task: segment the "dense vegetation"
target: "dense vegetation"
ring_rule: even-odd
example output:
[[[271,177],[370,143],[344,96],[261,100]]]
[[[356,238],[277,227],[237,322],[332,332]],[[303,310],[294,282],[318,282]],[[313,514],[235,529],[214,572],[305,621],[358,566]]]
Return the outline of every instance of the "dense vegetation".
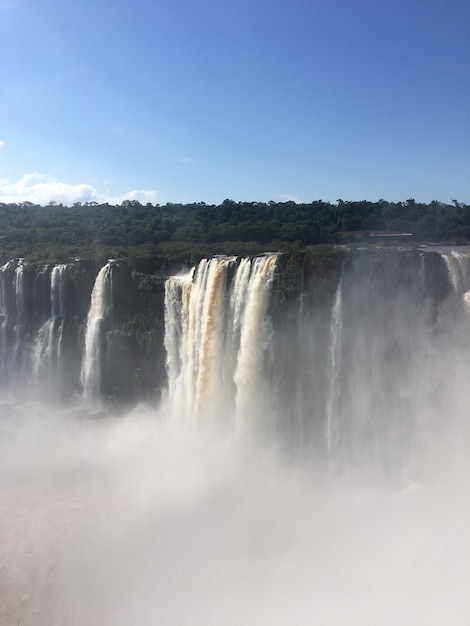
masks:
[[[0,258],[24,257],[32,261],[60,262],[76,257],[100,260],[112,257],[126,258],[134,269],[142,271],[156,271],[167,260],[193,262],[204,255],[221,253],[230,254],[250,254],[270,250],[290,250],[318,244],[331,244],[356,238],[367,240],[371,231],[398,231],[411,233],[415,242],[470,242],[470,205],[453,200],[450,205],[435,201],[427,204],[410,199],[404,202],[337,201],[335,205],[321,200],[302,204],[291,202],[236,202],[228,199],[219,205],[209,205],[203,202],[189,204],[143,205],[137,201],[126,201],[118,206],[93,203],[75,204],[69,208],[53,202],[43,207],[27,202],[19,204],[0,204]]]

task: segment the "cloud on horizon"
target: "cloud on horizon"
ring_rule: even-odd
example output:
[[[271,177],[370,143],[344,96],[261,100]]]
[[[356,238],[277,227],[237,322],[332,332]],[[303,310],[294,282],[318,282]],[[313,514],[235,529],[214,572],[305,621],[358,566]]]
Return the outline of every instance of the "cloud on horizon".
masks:
[[[91,185],[87,184],[71,184],[58,181],[52,177],[36,172],[24,174],[18,181],[0,180],[0,202],[8,203],[31,202],[43,205],[52,201],[69,205],[78,202],[95,202],[115,204],[119,204],[125,200],[138,200],[143,203],[156,201],[157,192],[153,190],[132,190],[119,195],[112,195],[108,192],[101,192]]]
[[[284,194],[277,197],[283,202],[287,202],[292,201],[299,204],[299,203],[303,203],[302,202],[296,195],[288,194]]]

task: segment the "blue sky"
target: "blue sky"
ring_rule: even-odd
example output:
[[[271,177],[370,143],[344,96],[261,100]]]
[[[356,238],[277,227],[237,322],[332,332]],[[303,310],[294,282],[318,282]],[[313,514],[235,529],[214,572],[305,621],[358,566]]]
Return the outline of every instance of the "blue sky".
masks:
[[[349,200],[408,199],[470,202],[470,4],[469,0],[234,0],[227,2],[220,0],[79,0],[0,0],[0,201],[72,202],[93,200],[119,202],[129,197],[152,203],[236,200]]]

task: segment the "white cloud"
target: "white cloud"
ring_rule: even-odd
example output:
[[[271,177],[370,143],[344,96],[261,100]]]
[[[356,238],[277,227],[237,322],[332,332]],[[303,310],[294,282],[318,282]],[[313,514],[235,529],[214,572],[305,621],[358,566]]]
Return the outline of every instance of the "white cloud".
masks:
[[[180,163],[187,164],[196,164],[197,162],[198,161],[189,156],[187,156],[180,159]]]
[[[102,200],[110,203],[111,204],[119,204],[126,200],[138,200],[142,203],[147,203],[149,202],[154,203],[157,199],[157,192],[152,190],[134,190],[115,196],[106,196],[106,200]]]
[[[302,202],[297,196],[289,194],[282,194],[284,195],[280,195],[279,198],[282,202],[287,202],[292,201],[299,204],[299,203],[303,203]]]
[[[133,190],[120,195],[112,195],[107,192],[99,192],[96,187],[89,184],[71,184],[58,181],[52,177],[36,172],[24,174],[16,183],[0,178],[0,202],[23,202],[27,201],[43,205],[53,201],[68,205],[78,202],[108,202],[112,204],[118,204],[127,199],[143,202],[156,202],[157,192],[150,190]]]
[[[1,149],[5,146],[5,142],[1,140],[0,141],[0,149]]]

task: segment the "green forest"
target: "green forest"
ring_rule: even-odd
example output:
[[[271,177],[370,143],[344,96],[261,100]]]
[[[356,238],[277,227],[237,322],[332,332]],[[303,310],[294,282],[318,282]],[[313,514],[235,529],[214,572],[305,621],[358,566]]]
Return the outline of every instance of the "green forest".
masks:
[[[137,271],[156,271],[165,261],[195,263],[202,257],[213,254],[254,254],[266,251],[291,251],[311,246],[353,242],[375,242],[387,239],[393,241],[395,233],[408,233],[407,241],[417,243],[465,243],[470,241],[470,205],[453,200],[449,205],[441,202],[420,203],[411,198],[403,202],[338,201],[334,203],[318,200],[310,203],[280,202],[238,202],[228,199],[217,205],[203,203],[152,205],[128,200],[117,206],[92,202],[67,206],[51,202],[46,207],[27,202],[16,204],[0,203],[0,257],[4,260],[19,256],[31,262],[65,262],[76,257],[100,261],[110,258],[123,258]]]

